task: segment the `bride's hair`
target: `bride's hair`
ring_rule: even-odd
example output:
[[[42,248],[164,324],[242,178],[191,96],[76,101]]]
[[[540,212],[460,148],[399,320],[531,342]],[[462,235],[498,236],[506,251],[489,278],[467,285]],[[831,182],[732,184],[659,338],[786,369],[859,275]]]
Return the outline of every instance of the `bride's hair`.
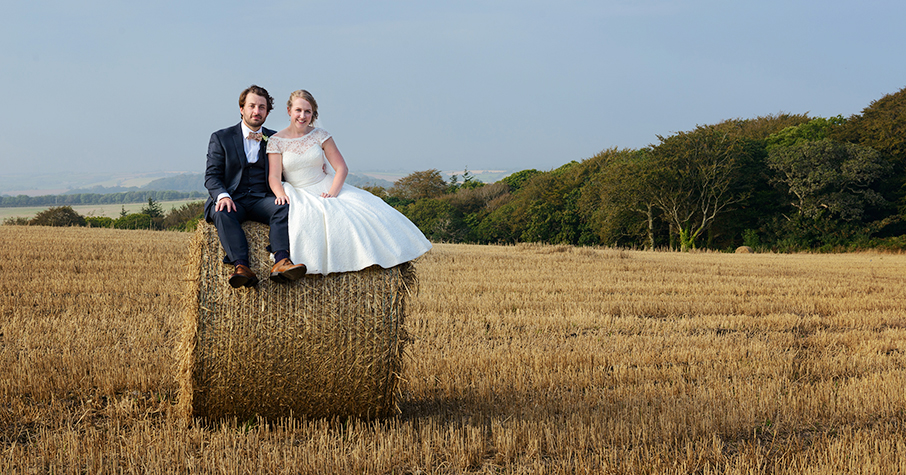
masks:
[[[297,90],[292,92],[287,103],[287,107],[292,107],[293,100],[297,98],[301,98],[306,101],[311,105],[312,109],[312,117],[310,123],[314,123],[318,117],[318,107],[317,103],[311,93],[305,90]]]

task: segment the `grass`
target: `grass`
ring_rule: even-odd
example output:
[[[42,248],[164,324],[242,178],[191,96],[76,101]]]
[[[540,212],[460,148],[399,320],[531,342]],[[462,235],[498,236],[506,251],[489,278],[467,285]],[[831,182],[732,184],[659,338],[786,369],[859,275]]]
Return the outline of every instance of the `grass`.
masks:
[[[0,473],[810,473],[896,473],[906,471],[906,313],[906,256],[878,253],[798,255],[648,252],[531,245],[507,246],[438,245],[417,263],[421,287],[411,301],[408,326],[414,340],[408,349],[399,416],[380,420],[266,420],[186,421],[175,416],[175,346],[188,233],[2,226],[0,233],[0,399]]]

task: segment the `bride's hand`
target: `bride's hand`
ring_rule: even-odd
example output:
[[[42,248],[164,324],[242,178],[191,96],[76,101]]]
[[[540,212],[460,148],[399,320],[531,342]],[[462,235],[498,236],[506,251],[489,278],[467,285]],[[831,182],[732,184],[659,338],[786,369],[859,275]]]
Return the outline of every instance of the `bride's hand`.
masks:
[[[280,205],[289,204],[289,201],[288,196],[284,195],[283,196],[277,197],[275,200],[275,204]]]
[[[326,193],[321,193],[321,195],[320,196],[324,198],[331,198],[335,197],[335,196],[325,192]]]

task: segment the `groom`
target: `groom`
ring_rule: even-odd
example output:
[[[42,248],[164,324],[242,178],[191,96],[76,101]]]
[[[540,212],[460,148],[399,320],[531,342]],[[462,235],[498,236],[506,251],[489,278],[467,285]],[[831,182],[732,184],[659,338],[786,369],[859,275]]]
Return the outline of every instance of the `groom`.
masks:
[[[205,220],[215,225],[228,262],[236,267],[228,283],[234,288],[255,286],[259,278],[250,270],[247,238],[241,226],[242,222],[250,220],[270,225],[270,248],[274,254],[275,264],[271,270],[270,279],[279,282],[298,279],[306,274],[306,265],[292,263],[289,258],[289,242],[287,218],[289,205],[275,205],[275,197],[268,185],[268,159],[266,151],[266,139],[276,132],[262,127],[273,106],[273,99],[264,88],[253,85],[241,92],[239,99],[241,122],[237,125],[216,131],[211,136],[208,147],[205,177],[205,186],[209,192],[204,211]]]

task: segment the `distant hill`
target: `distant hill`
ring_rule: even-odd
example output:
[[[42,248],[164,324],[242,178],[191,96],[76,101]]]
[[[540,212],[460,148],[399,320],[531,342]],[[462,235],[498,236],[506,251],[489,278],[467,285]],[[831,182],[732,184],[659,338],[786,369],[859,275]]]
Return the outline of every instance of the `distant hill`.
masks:
[[[193,174],[182,174],[170,177],[166,177],[154,180],[141,187],[142,190],[167,191],[174,191],[191,192],[196,191],[206,193],[207,191],[204,186],[204,175],[199,173]]]
[[[345,182],[355,187],[372,186],[377,186],[385,188],[389,188],[393,186],[394,183],[390,181],[378,178],[367,176],[361,176],[352,174],[348,174]]]
[[[200,173],[186,173],[174,176],[161,178],[152,181],[141,187],[126,187],[116,186],[112,187],[96,186],[85,188],[74,189],[66,192],[67,195],[88,193],[95,194],[121,193],[135,191],[175,191],[188,193],[195,192],[207,193],[204,184],[204,175]],[[387,188],[393,186],[393,182],[377,178],[349,174],[345,182],[356,187],[367,186],[379,186]]]
[[[197,173],[187,173],[174,176],[155,179],[143,186],[139,187],[134,186],[130,187],[114,186],[110,187],[100,186],[95,186],[70,190],[63,194],[69,195],[90,193],[99,194],[119,193],[134,191],[160,191],[197,192],[206,193],[203,183],[204,178],[203,174]]]

